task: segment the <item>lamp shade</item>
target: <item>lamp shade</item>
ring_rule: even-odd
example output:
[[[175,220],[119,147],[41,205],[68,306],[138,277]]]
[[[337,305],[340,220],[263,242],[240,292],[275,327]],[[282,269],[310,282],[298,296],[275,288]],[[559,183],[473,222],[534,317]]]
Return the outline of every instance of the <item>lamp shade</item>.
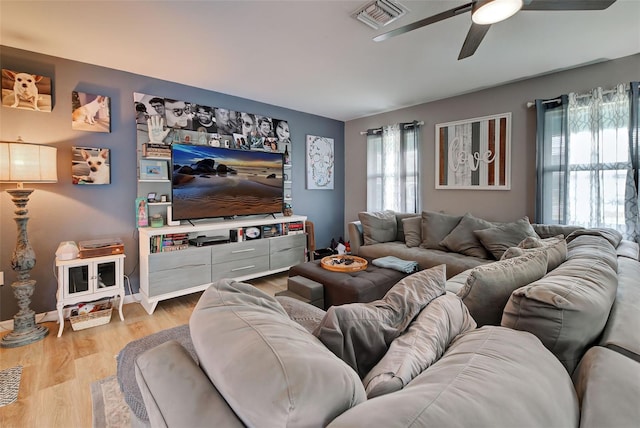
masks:
[[[512,16],[522,8],[523,4],[523,0],[479,0],[474,3],[472,10],[472,21],[476,24],[483,25],[487,25],[502,21]]]
[[[38,183],[57,182],[57,149],[51,146],[19,142],[0,142],[0,182],[15,183]]]

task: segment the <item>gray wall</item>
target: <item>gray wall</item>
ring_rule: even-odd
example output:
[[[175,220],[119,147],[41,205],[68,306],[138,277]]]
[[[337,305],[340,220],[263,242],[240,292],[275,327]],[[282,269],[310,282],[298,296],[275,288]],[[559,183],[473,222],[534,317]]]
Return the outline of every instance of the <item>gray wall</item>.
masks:
[[[421,137],[422,159],[421,193],[423,209],[459,214],[469,212],[487,219],[499,221],[512,221],[526,215],[533,221],[535,209],[535,147],[536,127],[535,108],[527,108],[526,103],[537,98],[545,99],[571,92],[584,92],[598,86],[609,88],[620,82],[626,83],[640,79],[640,54],[609,61],[551,74],[451,98],[350,121],[345,124],[345,231],[347,222],[357,219],[358,212],[366,210],[366,157],[362,155],[366,150],[366,136],[360,135],[360,131],[401,122],[424,121]],[[511,191],[472,190],[435,190],[435,124],[490,115],[505,112],[512,112],[512,135]]]
[[[31,308],[39,313],[55,309],[57,283],[54,274],[54,254],[60,241],[78,241],[118,236],[124,240],[126,253],[125,272],[129,275],[134,294],[138,289],[138,247],[134,209],[137,185],[136,168],[136,138],[133,91],[259,114],[287,120],[290,125],[292,141],[293,187],[293,210],[295,214],[305,215],[314,222],[317,247],[327,247],[332,237],[342,236],[344,216],[344,123],[334,120],[202,89],[7,47],[0,45],[0,65],[4,68],[48,76],[52,78],[54,107],[50,114],[2,107],[0,111],[0,140],[15,141],[19,135],[26,142],[50,144],[58,148],[58,184],[30,185],[37,190],[31,196],[28,206],[30,217],[28,228],[29,240],[37,256],[37,264],[30,274],[37,282]],[[0,320],[11,319],[18,309],[10,285],[15,279],[15,275],[10,266],[10,259],[16,243],[16,226],[13,220],[14,205],[5,190],[13,185],[0,184],[0,270],[5,272],[5,286],[0,289]],[[335,145],[335,191],[305,190],[305,138],[307,134],[333,138]],[[71,181],[71,146],[103,147],[111,149],[111,184],[103,186],[74,186]],[[71,130],[71,92],[75,91],[111,96],[111,133],[96,133]],[[157,66],[172,66],[168,62]]]

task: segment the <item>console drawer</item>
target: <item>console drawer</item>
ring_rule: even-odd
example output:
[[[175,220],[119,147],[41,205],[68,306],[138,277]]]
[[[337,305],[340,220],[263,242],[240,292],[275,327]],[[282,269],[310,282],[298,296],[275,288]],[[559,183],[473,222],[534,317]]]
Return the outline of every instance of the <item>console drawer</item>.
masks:
[[[246,259],[261,256],[268,256],[269,252],[269,241],[265,239],[256,239],[258,240],[244,241],[246,242],[233,243],[217,246],[212,246],[211,261],[215,264],[223,262]]]
[[[267,253],[266,255],[255,257],[229,261],[222,263],[216,263],[211,266],[211,275],[212,281],[223,278],[233,278],[268,271],[269,269],[269,257]]]

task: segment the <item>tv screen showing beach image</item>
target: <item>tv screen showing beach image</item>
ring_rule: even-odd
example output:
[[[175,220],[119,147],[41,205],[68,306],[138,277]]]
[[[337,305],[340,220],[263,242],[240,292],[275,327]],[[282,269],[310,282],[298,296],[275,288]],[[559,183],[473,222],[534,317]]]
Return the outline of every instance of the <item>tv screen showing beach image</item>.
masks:
[[[239,150],[214,147],[182,144],[172,144],[173,169],[172,178],[172,215],[175,220],[183,220],[258,214],[281,213],[283,206],[283,157],[281,153]]]

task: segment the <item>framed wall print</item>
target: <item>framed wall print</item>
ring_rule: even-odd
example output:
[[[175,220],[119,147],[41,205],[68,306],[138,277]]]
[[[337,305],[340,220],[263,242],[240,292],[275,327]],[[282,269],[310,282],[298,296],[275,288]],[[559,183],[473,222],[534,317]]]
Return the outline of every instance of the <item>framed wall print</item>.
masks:
[[[495,115],[439,124],[435,128],[435,189],[467,189],[490,190],[509,190],[511,185],[511,113],[504,113]]]
[[[334,190],[334,140],[330,138],[308,135],[306,136],[306,177],[307,189],[314,190]]]
[[[110,114],[109,97],[101,95],[96,95],[73,91],[72,94],[72,129],[85,131],[110,133]]]
[[[140,159],[140,180],[168,180],[168,166],[167,161],[162,160],[158,160]]]
[[[2,105],[6,107],[16,108],[35,111],[48,112],[52,112],[52,83],[51,78],[26,72],[23,70],[16,71],[7,69],[2,69],[2,82],[1,86],[2,100]]]
[[[103,148],[77,147],[72,147],[72,180],[73,184],[80,184],[99,185],[110,184],[110,150]]]

